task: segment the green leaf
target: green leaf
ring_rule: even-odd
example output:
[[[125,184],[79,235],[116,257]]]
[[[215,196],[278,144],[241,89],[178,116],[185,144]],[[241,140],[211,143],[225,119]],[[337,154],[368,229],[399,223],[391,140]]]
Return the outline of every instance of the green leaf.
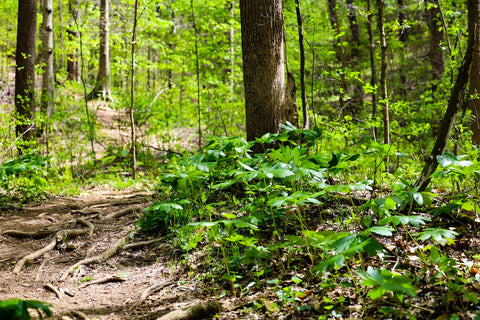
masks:
[[[452,243],[458,233],[454,231],[440,228],[427,228],[417,233],[412,234],[419,237],[417,238],[422,241],[425,241],[431,238],[435,241],[442,245],[445,245],[449,243]]]
[[[356,271],[357,275],[363,280],[362,285],[367,286],[371,286],[375,287],[372,293],[368,295],[372,297],[372,299],[376,299],[382,296],[385,292],[390,291],[397,293],[405,293],[413,297],[417,295],[416,294],[417,288],[411,284],[414,281],[406,276],[395,274],[390,271],[386,269],[379,269],[369,266],[366,271]]]
[[[382,236],[391,236],[393,235],[392,231],[393,229],[392,227],[382,226],[375,226],[367,229],[361,233],[362,235],[367,236],[371,234],[371,233],[375,233]]]
[[[394,215],[396,216],[392,216],[381,219],[378,223],[378,224],[382,226],[391,223],[395,226],[400,225],[398,224],[405,225],[410,224],[413,226],[418,227],[421,225],[425,225],[427,221],[431,221],[431,219],[427,217],[421,216],[420,215],[412,216]]]

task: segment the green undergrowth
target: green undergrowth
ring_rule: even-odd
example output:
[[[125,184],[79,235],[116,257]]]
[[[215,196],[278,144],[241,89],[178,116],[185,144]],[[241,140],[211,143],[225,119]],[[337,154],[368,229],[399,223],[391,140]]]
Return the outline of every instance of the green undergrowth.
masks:
[[[192,268],[191,275],[210,284],[216,296],[247,296],[259,290],[265,292],[264,300],[255,302],[247,311],[275,314],[284,310],[300,314],[315,314],[320,318],[370,316],[419,318],[438,314],[439,306],[449,314],[477,314],[478,296],[474,288],[480,279],[478,273],[471,272],[478,264],[479,255],[472,247],[465,259],[465,253],[452,256],[460,231],[467,232],[464,224],[454,220],[455,215],[462,214],[475,218],[478,206],[477,187],[479,163],[447,153],[438,158],[440,166],[434,176],[435,192],[419,192],[402,174],[410,169],[398,164],[394,170],[388,158],[407,157],[388,146],[374,142],[359,148],[334,152],[322,150],[324,134],[319,127],[304,131],[287,124],[281,134],[268,134],[254,142],[277,147],[253,155],[250,150],[254,143],[241,138],[215,138],[199,151],[187,156],[172,157],[159,176],[158,201],[148,208],[139,222],[140,230],[170,236],[176,247],[181,250],[184,262]],[[200,271],[193,261],[204,266],[202,276]]]

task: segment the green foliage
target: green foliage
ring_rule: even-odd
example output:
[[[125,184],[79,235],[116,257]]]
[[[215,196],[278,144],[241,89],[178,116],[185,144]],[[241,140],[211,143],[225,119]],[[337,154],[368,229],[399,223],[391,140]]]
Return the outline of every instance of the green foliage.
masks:
[[[0,165],[0,186],[7,195],[15,196],[20,195],[26,198],[30,198],[40,195],[44,192],[47,182],[51,158],[33,154],[28,154],[17,158],[8,160]]]
[[[48,306],[48,305],[42,302],[34,300],[23,300],[16,298],[14,299],[0,301],[0,318],[8,320],[30,320],[31,318],[28,309],[34,309],[37,313],[39,318],[43,320],[43,313],[49,318],[52,314]]]
[[[363,280],[362,284],[365,286],[374,287],[367,295],[373,299],[377,299],[383,296],[387,292],[393,292],[395,296],[402,302],[404,294],[407,294],[411,296],[416,296],[416,292],[418,289],[412,285],[413,280],[406,276],[394,273],[386,269],[377,269],[369,266],[366,271],[357,271],[357,275]]]

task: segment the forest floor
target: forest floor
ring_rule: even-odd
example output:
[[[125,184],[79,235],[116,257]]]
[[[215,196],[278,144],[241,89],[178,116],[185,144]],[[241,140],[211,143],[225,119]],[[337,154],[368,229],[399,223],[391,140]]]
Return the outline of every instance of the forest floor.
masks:
[[[59,198],[4,212],[0,215],[0,300],[14,298],[39,300],[49,303],[56,319],[156,319],[174,309],[209,301],[202,287],[194,282],[185,266],[179,263],[171,247],[161,239],[145,238],[136,233],[136,221],[140,213],[150,205],[150,195],[139,191],[117,191],[93,189],[79,197]],[[53,243],[60,236],[55,246],[36,259],[28,259],[23,268],[16,270],[22,258]],[[224,311],[222,319],[241,318]],[[122,242],[121,246],[100,258],[97,257]],[[86,264],[72,268],[77,262],[89,257]],[[129,244],[137,244],[129,249]],[[69,232],[74,229],[80,232]]]

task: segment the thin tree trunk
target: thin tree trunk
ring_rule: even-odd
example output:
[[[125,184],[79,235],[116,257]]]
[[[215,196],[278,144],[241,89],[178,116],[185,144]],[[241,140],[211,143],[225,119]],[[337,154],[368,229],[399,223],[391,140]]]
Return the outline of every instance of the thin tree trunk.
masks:
[[[65,68],[65,52],[64,47],[65,49],[64,33],[60,31],[59,35],[60,45],[59,44],[60,50],[60,62],[59,64],[61,69]],[[63,0],[58,0],[58,9],[59,25],[59,29],[63,31]]]
[[[79,82],[80,80],[80,66],[78,62],[77,53],[76,47],[73,51],[68,54],[67,59],[67,67],[68,79]],[[79,21],[81,16],[79,9],[80,4],[79,0],[69,0],[68,5],[69,3],[69,10],[73,19],[75,25],[77,26],[81,23]],[[68,40],[72,42],[76,41],[79,36],[78,29],[73,31],[72,27],[72,23],[70,21],[70,25],[67,30]]]
[[[230,11],[231,25],[229,31],[230,53],[230,89],[231,101],[234,101],[235,97],[234,98],[235,74],[235,41],[234,37],[235,31],[234,25],[235,17],[235,1],[231,1],[230,4]]]
[[[202,142],[202,126],[201,128],[202,120],[201,106],[200,83],[200,67],[199,63],[198,40],[198,31],[196,23],[195,15],[194,10],[194,0],[191,0],[191,16],[192,20],[195,39],[195,49],[196,69],[197,91],[197,106],[198,128],[198,138],[199,136],[198,145],[200,149]]]
[[[437,0],[427,0],[427,17],[430,34],[430,47],[429,56],[430,62],[432,69],[432,80],[437,81],[441,79],[445,69],[444,64],[444,56],[443,51],[441,47],[444,40],[444,32],[443,25],[441,17],[441,10]],[[435,84],[434,89],[437,88]]]
[[[42,58],[45,65],[45,69],[42,78],[42,102],[41,109],[44,119],[44,123],[43,128],[47,153],[49,152],[48,137],[50,120],[52,113],[54,101],[54,50],[53,27],[53,0],[43,0],[42,8],[43,12],[42,33]]]
[[[371,76],[370,84],[372,88],[376,88],[377,82],[377,72],[376,67],[375,48],[374,28],[373,19],[373,13],[372,9],[371,0],[367,0],[367,17],[368,23],[369,49]],[[377,97],[376,90],[372,90],[371,94],[372,114],[372,119],[375,120],[377,113]],[[373,132],[374,140],[377,141],[378,131],[377,127],[373,127]]]
[[[95,123],[94,118],[90,112],[88,104],[88,98],[86,85],[85,72],[85,64],[83,50],[83,37],[82,33],[80,29],[79,21],[77,19],[79,16],[77,10],[77,14],[73,14],[72,10],[72,15],[74,19],[74,22],[76,30],[75,34],[78,35],[79,43],[80,59],[80,63],[81,69],[79,73],[80,79],[82,84],[83,92],[83,98],[85,113],[87,120],[88,134],[88,138],[90,142],[91,148],[91,154],[93,165],[96,161],[95,142]]]
[[[347,88],[345,74],[344,72],[346,67],[346,55],[345,48],[343,44],[343,38],[341,35],[341,29],[338,16],[337,9],[337,4],[336,0],[328,0],[329,13],[330,17],[330,21],[332,28],[335,33],[335,44],[337,59],[340,64],[341,68],[340,77],[340,84],[341,86],[339,92],[339,107],[342,114],[344,113],[345,101],[344,97],[347,91]]]
[[[468,43],[463,63],[459,68],[456,80],[452,89],[451,94],[445,114],[434,146],[430,154],[426,159],[425,165],[420,175],[413,186],[418,188],[419,191],[424,191],[428,186],[431,180],[431,176],[435,171],[438,166],[437,156],[442,155],[446,148],[457,115],[461,108],[460,107],[470,75],[474,49],[478,40],[478,24],[476,13],[478,13],[479,0],[467,0],[468,20]]]
[[[300,4],[300,0],[295,0],[296,6],[296,12],[298,27],[299,38],[300,58],[300,73],[301,95],[302,106],[303,122],[303,128],[308,130],[309,126],[309,120],[307,104],[306,86],[305,75],[305,51],[304,44],[303,25]]]
[[[351,34],[351,39],[350,44],[351,48],[349,62],[348,64],[357,70],[360,70],[357,68],[355,68],[361,60],[361,52],[360,48],[361,44],[360,37],[360,30],[357,18],[358,13],[358,9],[355,5],[353,0],[347,0],[348,16]],[[352,114],[358,114],[358,109],[363,107],[364,101],[363,83],[357,80],[354,85],[353,90],[353,104],[355,108],[352,110]]]
[[[37,0],[18,0],[18,14],[16,56],[15,93],[15,108],[17,121],[16,130],[16,134],[17,138],[23,137],[24,142],[33,139],[33,134],[35,110],[35,63],[37,5]],[[23,153],[24,146],[21,142],[18,146],[19,155]]]
[[[405,24],[405,9],[404,0],[397,0],[398,16],[398,23],[400,27],[399,32],[399,40],[402,44],[402,55],[407,52],[408,27]],[[399,69],[399,75],[401,86],[399,89],[400,95],[402,98],[406,98],[407,94],[407,79],[404,68],[404,59],[400,60],[401,65]]]
[[[138,8],[138,0],[135,0],[134,9],[134,18],[132,34],[131,47],[131,75],[130,79],[131,81],[130,85],[131,92],[129,114],[130,119],[131,139],[131,144],[132,162],[131,166],[132,174],[132,178],[136,179],[137,160],[136,159],[136,133],[134,113],[135,109],[135,61],[136,57],[135,57],[137,41],[137,30]]]
[[[387,46],[386,39],[383,22],[384,16],[384,0],[377,0],[378,24],[380,47],[381,45],[381,57],[380,88],[382,101],[383,121],[384,126],[383,139],[383,144],[390,144],[390,130],[389,109],[386,74],[387,70]]]

